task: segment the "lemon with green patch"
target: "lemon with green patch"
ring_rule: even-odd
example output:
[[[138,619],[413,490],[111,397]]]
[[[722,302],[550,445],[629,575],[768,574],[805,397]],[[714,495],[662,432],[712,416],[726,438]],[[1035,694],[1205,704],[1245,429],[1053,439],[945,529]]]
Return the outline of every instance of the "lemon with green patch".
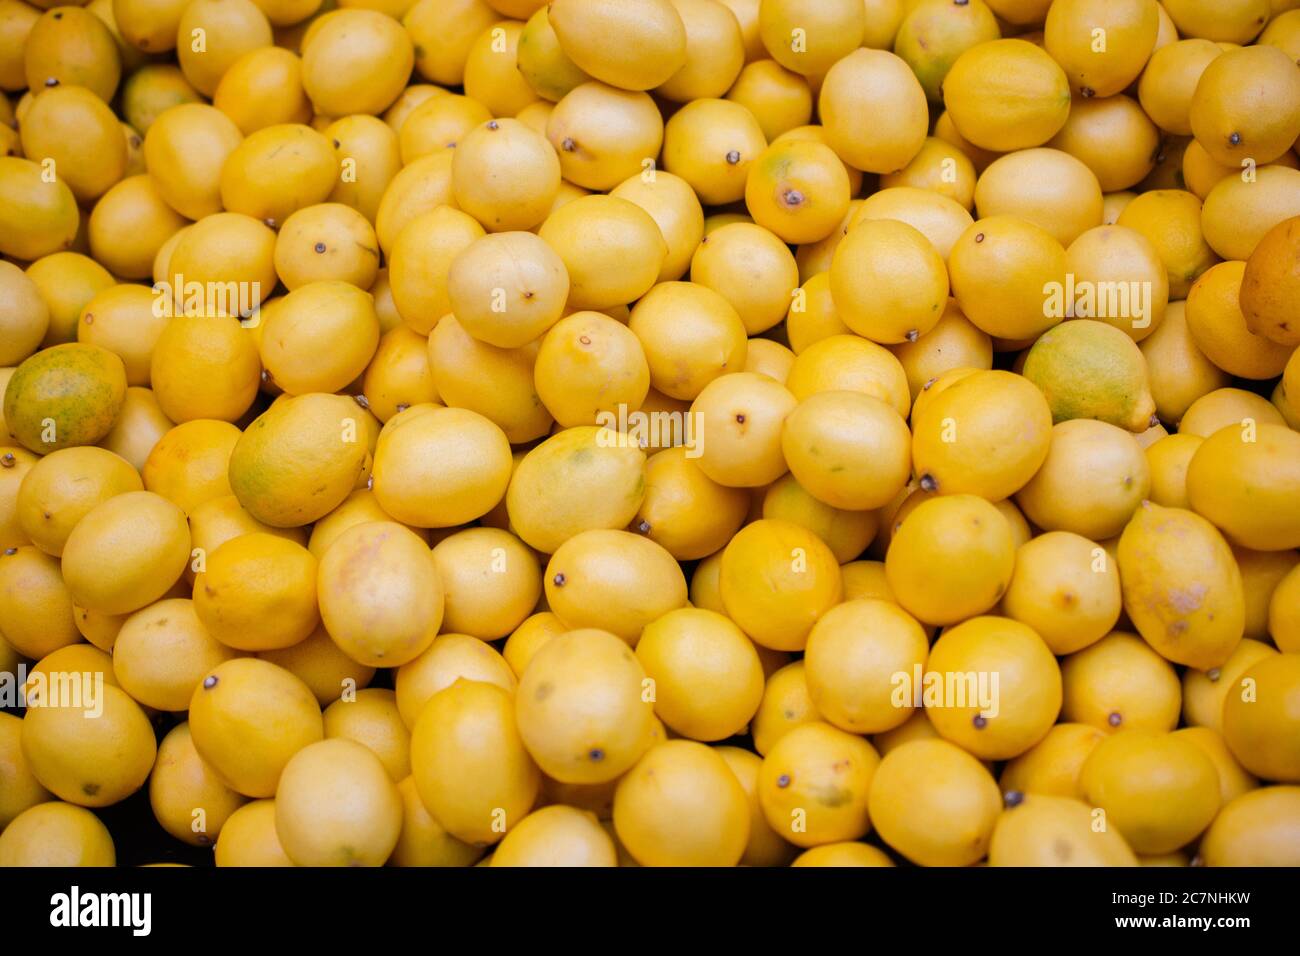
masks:
[[[1146,359],[1131,337],[1105,322],[1081,319],[1062,323],[1044,333],[1029,351],[1023,370],[1024,376],[1039,387],[1047,398],[1055,423],[1075,419],[1096,419],[1135,432],[1142,432],[1152,424],[1156,406],[1149,387]]]
[[[11,434],[25,447],[42,455],[66,447],[94,444],[107,435],[118,417],[126,397],[127,381],[124,363],[117,355],[101,347],[82,343],[66,343],[37,353],[21,363],[10,378],[4,394],[4,420]]]
[[[1000,29],[995,15],[982,0],[957,3],[952,0],[926,0],[913,4],[903,20],[894,39],[893,51],[905,61],[916,75],[931,103],[941,103],[943,98],[943,81],[956,58],[973,46],[1000,38]]]

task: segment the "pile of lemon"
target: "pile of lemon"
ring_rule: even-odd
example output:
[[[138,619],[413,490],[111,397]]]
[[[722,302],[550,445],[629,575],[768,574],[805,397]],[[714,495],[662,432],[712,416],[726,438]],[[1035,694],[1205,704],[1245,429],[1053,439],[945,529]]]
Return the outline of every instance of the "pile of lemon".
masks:
[[[0,703],[0,865],[113,865],[114,839],[94,812],[146,788],[158,824],[179,842],[213,849],[216,865],[1300,865],[1300,0],[337,0],[0,0]]]

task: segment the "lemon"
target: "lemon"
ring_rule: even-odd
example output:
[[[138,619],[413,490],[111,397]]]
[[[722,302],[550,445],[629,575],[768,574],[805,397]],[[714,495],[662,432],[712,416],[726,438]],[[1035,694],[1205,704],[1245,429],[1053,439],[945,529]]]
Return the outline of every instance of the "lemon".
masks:
[[[181,723],[171,730],[159,745],[157,761],[149,781],[150,803],[155,817],[163,828],[175,838],[197,846],[212,846],[218,839],[225,824],[238,809],[247,803],[247,799],[226,786],[199,756],[193,745],[188,723]]]
[[[1022,373],[1042,389],[1047,398],[1056,422],[1079,418],[1093,418],[1137,432],[1148,428],[1155,411],[1155,403],[1150,393],[1145,359],[1130,337],[1104,322],[1079,320],[1064,323],[1044,333],[1029,351]]]
[[[1178,678],[1171,664],[1135,635],[1116,630],[1091,645],[1068,656],[1061,665],[1064,693],[1062,712],[1066,720],[1088,725],[1108,733],[1129,729],[1163,732],[1171,731],[1177,725],[1183,697]]]
[[[275,797],[275,829],[287,855],[299,866],[381,866],[393,851],[401,831],[403,808],[398,790],[378,758],[363,745],[348,739],[327,739],[307,746],[292,757],[281,774]]]
[[[613,841],[592,815],[569,806],[555,805],[535,810],[509,832],[493,854],[490,865],[495,867],[544,866],[580,867],[585,866],[617,866],[617,855]]]
[[[546,642],[533,656],[521,678],[514,704],[519,733],[527,750],[549,776],[566,783],[605,783],[622,775],[652,744],[653,701],[647,699],[646,674],[641,664],[625,642],[608,632],[593,630],[570,631]]]
[[[866,834],[872,826],[867,804],[880,759],[874,748],[862,738],[820,721],[811,721],[793,729],[781,736],[765,754],[758,781],[759,800],[768,823],[775,832],[796,846],[807,847],[856,839]]]
[[[1080,782],[1086,800],[1105,811],[1107,827],[1114,827],[1136,853],[1168,853],[1192,841],[1211,823],[1220,806],[1219,781],[1214,764],[1196,744],[1176,735],[1127,730],[1108,737],[1096,745],[1082,768]]]
[[[196,751],[229,787],[249,797],[273,797],[282,771],[292,756],[304,747],[323,738],[323,728],[319,706],[307,685],[287,670],[266,661],[250,658],[239,658],[222,663],[207,673],[195,688],[189,710],[189,724]]]
[[[55,801],[37,804],[17,816],[0,835],[0,864],[7,867],[26,866],[75,866],[108,867],[116,865],[116,850],[110,832],[94,814],[84,808],[67,803]]]
[[[962,53],[951,66],[942,84],[944,104],[958,132],[977,147],[1002,152],[1038,146],[1052,138],[1065,123],[1069,111],[1070,89],[1065,71],[1046,51],[1022,39],[997,39],[974,46]]]
[[[545,569],[544,584],[548,606],[569,629],[595,628],[615,634],[634,647],[646,626],[687,603],[687,585],[678,563],[664,548],[647,538],[625,531],[592,528],[571,537],[556,549]]]
[[[664,614],[644,629],[635,652],[655,690],[655,711],[668,727],[685,737],[705,742],[725,739],[741,731],[757,711],[763,692],[763,671],[753,644],[735,624],[716,612],[695,608],[681,608]]]
[[[972,755],[944,740],[912,740],[885,754],[871,782],[869,804],[871,819],[884,842],[912,862],[925,866],[962,866],[976,863],[985,856],[1003,805],[997,785],[986,769]]]
[[[1123,837],[1117,831],[1095,828],[1093,810],[1081,800],[1033,793],[1002,812],[994,829],[989,845],[989,865],[994,866],[1136,866],[1139,862]]]

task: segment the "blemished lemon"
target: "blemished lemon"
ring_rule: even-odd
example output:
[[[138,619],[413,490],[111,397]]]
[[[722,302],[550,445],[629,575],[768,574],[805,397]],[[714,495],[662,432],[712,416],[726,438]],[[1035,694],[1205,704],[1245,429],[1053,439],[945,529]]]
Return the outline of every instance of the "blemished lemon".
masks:
[[[765,756],[758,777],[759,799],[768,825],[785,840],[803,847],[857,839],[872,829],[868,800],[881,759],[874,748],[865,739],[820,721],[813,721],[794,728],[779,738]]]
[[[321,620],[332,639],[353,659],[369,667],[400,666],[417,657],[431,644],[441,624],[444,610],[444,594],[436,563],[426,543],[413,532],[396,522],[365,522],[347,530],[329,547],[319,565],[316,584]]]

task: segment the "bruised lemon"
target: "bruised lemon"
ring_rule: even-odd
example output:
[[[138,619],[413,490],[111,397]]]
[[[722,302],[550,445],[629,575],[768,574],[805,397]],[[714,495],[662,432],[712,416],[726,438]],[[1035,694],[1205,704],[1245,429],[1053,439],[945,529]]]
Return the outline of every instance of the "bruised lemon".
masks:
[[[1203,670],[1223,664],[1239,641],[1244,629],[1244,597],[1240,572],[1228,546],[1216,528],[1194,512],[1144,502],[1138,509],[1119,540],[1118,560],[1126,610],[1143,637],[1167,659]],[[1191,587],[1192,600],[1183,600],[1184,588]]]

